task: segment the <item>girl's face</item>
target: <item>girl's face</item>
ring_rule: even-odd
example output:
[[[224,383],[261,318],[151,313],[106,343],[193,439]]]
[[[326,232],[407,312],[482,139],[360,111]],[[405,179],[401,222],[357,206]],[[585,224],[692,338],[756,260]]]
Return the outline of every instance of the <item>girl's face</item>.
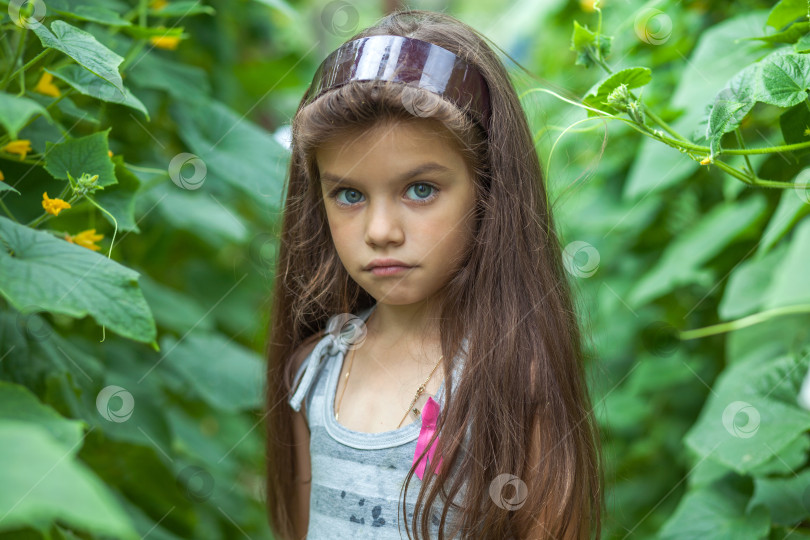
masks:
[[[465,248],[472,237],[475,199],[473,178],[462,156],[454,146],[446,129],[434,120],[419,119],[415,121],[386,123],[352,136],[332,139],[317,150],[316,157],[328,222],[338,255],[351,277],[379,302],[396,305],[412,304],[429,298],[442,288],[457,270]],[[392,273],[368,270],[368,265],[377,259],[395,258],[409,267]]]

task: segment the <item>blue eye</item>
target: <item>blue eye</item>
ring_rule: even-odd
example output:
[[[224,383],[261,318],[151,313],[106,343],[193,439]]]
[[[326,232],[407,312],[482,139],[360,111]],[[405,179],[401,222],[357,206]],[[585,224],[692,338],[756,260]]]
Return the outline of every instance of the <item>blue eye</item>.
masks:
[[[337,188],[330,193],[329,197],[334,200],[336,205],[343,207],[348,207],[352,206],[359,201],[358,197],[362,197],[359,191],[351,188]],[[418,204],[425,204],[431,201],[437,196],[436,194],[439,190],[437,187],[431,184],[421,182],[410,185],[408,191],[414,190],[415,198],[411,199]],[[343,192],[347,195],[347,203],[338,199]]]

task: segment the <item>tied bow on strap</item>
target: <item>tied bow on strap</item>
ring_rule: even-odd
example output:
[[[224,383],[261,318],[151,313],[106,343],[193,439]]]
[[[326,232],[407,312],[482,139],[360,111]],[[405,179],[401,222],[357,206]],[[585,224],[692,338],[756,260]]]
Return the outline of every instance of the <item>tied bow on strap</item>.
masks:
[[[436,430],[436,425],[440,410],[438,403],[429,397],[422,411],[422,424],[415,451],[413,465],[419,462],[415,472],[420,481],[425,473],[427,458],[430,462],[433,465],[436,446],[432,444],[425,457],[426,459],[418,460]],[[441,468],[442,459],[440,459],[438,464],[435,465],[434,470],[437,474]]]

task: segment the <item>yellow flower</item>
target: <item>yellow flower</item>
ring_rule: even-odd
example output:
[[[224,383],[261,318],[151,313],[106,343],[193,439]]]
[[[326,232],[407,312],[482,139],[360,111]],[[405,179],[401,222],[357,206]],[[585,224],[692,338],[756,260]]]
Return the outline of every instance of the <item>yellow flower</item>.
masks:
[[[4,181],[5,179],[5,178],[1,170],[0,171],[0,181]]]
[[[159,10],[165,7],[169,3],[165,0],[153,0],[150,5],[151,8],[155,10]]]
[[[70,242],[92,250],[97,251],[101,248],[95,245],[95,243],[101,240],[104,236],[103,234],[95,234],[96,229],[89,229],[81,232],[74,236],[66,234],[64,239]]]
[[[42,75],[40,79],[36,85],[34,91],[47,95],[54,97],[58,97],[61,95],[60,91],[56,85],[52,81],[54,76],[50,73],[43,71]]]
[[[8,153],[15,153],[21,155],[20,160],[24,160],[28,152],[32,151],[30,140],[24,140],[15,140],[10,142],[1,148],[0,149],[1,150]]]
[[[157,47],[165,49],[172,50],[176,49],[179,42],[180,38],[176,36],[154,36],[150,38],[150,42]]]
[[[712,156],[708,156],[699,162],[702,165],[707,165],[713,162],[713,159],[710,157]]]
[[[58,198],[50,199],[47,194],[47,192],[43,192],[43,198],[42,205],[45,211],[57,217],[61,210],[64,209],[71,208],[70,204],[63,200]]]
[[[108,150],[108,155],[111,159],[113,156],[113,152],[110,150]]]
[[[580,0],[580,6],[583,11],[590,12],[594,12],[595,10],[595,0]]]

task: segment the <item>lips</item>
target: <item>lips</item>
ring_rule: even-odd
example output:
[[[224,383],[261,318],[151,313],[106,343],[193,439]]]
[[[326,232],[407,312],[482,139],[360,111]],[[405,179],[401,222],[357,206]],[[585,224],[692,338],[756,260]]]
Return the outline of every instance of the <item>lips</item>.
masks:
[[[376,259],[372,261],[364,267],[364,270],[370,270],[377,267],[403,267],[408,268],[412,266],[400,260],[388,258],[390,259]]]

